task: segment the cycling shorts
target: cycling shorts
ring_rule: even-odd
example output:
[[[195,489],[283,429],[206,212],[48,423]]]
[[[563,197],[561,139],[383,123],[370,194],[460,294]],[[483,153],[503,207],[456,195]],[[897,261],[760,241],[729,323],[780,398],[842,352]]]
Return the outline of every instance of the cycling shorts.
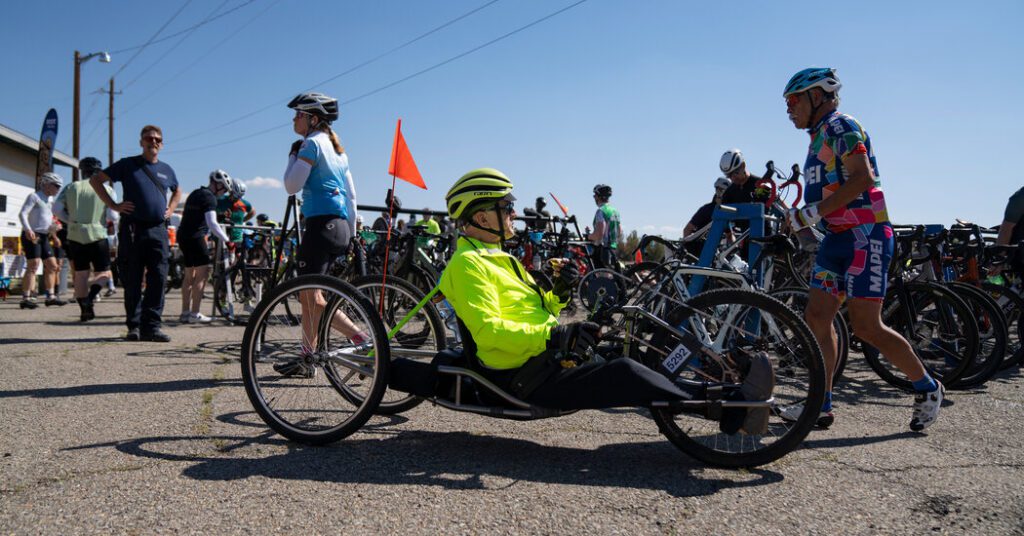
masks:
[[[67,242],[67,248],[76,271],[88,271],[91,265],[93,271],[98,272],[103,272],[109,270],[111,265],[109,243],[105,238],[91,243],[83,244],[72,242]]]
[[[36,233],[37,239],[34,243],[26,238],[24,233],[21,234],[21,245],[24,255],[27,260],[40,259],[45,260],[54,256],[54,252],[51,245],[48,233]]]
[[[344,218],[335,215],[312,216],[305,219],[305,229],[297,256],[297,271],[299,275],[310,274],[325,274],[333,261],[340,255],[345,252],[352,238],[348,224]]]
[[[846,297],[878,301],[883,301],[887,290],[888,272],[893,252],[894,243],[892,227],[887,223],[861,225],[839,233],[826,233],[817,253],[810,283],[811,288],[818,288],[843,301]]]
[[[212,264],[212,260],[206,240],[202,237],[184,237],[178,236],[178,246],[182,254],[184,267],[193,267],[206,266]]]

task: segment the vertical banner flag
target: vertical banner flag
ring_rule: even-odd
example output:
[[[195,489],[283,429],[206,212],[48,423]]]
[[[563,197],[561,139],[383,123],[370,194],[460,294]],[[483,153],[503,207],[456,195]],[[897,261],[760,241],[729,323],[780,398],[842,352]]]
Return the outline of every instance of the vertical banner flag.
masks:
[[[40,178],[45,173],[53,171],[53,153],[56,141],[58,122],[57,114],[56,110],[51,108],[46,115],[44,121],[40,137],[40,142],[37,163],[35,186],[36,190],[41,189]]]
[[[567,217],[569,216],[569,212],[567,207],[561,203],[558,199],[553,193],[549,192],[549,193],[563,213],[563,215]]]
[[[401,132],[401,119],[399,119],[397,125],[393,148],[390,160],[388,173],[398,178],[424,189],[428,189],[419,172],[408,147]]]

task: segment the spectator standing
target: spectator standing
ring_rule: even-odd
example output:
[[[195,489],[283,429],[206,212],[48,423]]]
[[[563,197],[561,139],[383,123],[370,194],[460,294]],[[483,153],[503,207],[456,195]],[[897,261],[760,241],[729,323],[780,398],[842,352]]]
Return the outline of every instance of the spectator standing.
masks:
[[[163,146],[163,131],[153,124],[142,128],[140,143],[143,154],[122,159],[92,177],[89,182],[106,205],[121,214],[118,236],[118,257],[121,264],[121,276],[124,289],[127,333],[126,340],[133,341],[170,342],[170,337],[161,330],[165,288],[168,268],[169,247],[166,222],[178,204],[181,195],[176,176],[171,166],[158,160],[158,155]],[[116,204],[103,186],[108,181],[122,183],[124,200]],[[147,282],[143,295],[142,282],[144,273]]]
[[[63,185],[63,179],[55,173],[47,172],[40,177],[41,189],[28,195],[20,211],[19,215],[22,226],[21,245],[26,257],[26,269],[22,283],[23,299],[20,305],[22,309],[35,309],[37,305],[32,297],[35,286],[36,273],[41,263],[43,264],[43,284],[46,290],[46,306],[62,306],[67,303],[58,298],[54,292],[56,276],[59,266],[51,246],[50,234],[54,229],[54,221],[52,211],[53,196],[57,194]]]

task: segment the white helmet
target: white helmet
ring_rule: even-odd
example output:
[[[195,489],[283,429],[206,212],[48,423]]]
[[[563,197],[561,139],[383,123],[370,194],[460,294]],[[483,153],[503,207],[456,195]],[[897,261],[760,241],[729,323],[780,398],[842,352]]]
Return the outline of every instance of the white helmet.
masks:
[[[61,176],[55,173],[51,172],[46,172],[41,175],[40,180],[41,184],[52,184],[58,187],[58,188],[63,187],[63,180]]]
[[[247,189],[245,183],[240,180],[231,180],[231,189],[233,196],[239,199],[243,198],[245,194]]]
[[[736,148],[734,148],[725,152],[720,159],[720,170],[727,175],[737,170],[745,162],[742,154],[740,150]]]
[[[731,185],[731,181],[724,177],[720,177],[715,180],[714,186],[715,190],[720,192],[725,190]]]
[[[210,181],[216,183],[220,185],[225,189],[231,191],[232,189],[232,180],[228,174],[224,170],[218,169],[212,172],[211,172],[209,177]]]

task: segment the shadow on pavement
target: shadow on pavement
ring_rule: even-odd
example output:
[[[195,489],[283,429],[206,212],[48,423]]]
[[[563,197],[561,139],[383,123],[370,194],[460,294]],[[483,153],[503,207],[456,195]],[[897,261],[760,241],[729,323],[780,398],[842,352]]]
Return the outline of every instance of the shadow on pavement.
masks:
[[[802,444],[802,448],[844,448],[911,438],[927,438],[925,434],[917,433],[909,431],[905,431],[879,436],[850,437],[816,440],[805,440]]]
[[[119,383],[86,385],[52,388],[0,391],[0,398],[26,397],[37,398],[53,398],[112,394],[141,393],[150,393],[195,390],[226,386],[241,387],[241,380],[232,380],[195,379],[191,380],[176,380],[163,382],[141,383]]]
[[[60,339],[44,338],[36,339],[14,338],[8,338],[0,339],[0,344],[36,344],[34,343],[48,344],[73,343],[71,344],[97,342],[115,342],[124,340],[123,336],[110,336],[108,337],[79,337],[68,339]]]
[[[687,457],[667,442],[631,443],[604,445],[594,450],[540,445],[527,440],[478,435],[464,432],[396,432],[381,438],[346,440],[325,447],[307,447],[288,442],[267,432],[256,437],[232,436],[160,436],[74,447],[65,450],[111,447],[130,455],[160,460],[195,462],[181,473],[196,480],[228,481],[260,476],[275,479],[389,485],[431,485],[457,490],[493,490],[512,486],[521,481],[542,483],[663,490],[677,497],[712,495],[722,489],[758,486],[782,482],[783,474],[761,468],[731,473],[725,478],[705,478],[703,465]],[[254,444],[288,448],[287,452],[261,457],[225,457],[224,453]],[[213,449],[215,444],[223,445],[209,456],[178,453]],[[257,448],[246,452],[249,456],[262,452]]]

